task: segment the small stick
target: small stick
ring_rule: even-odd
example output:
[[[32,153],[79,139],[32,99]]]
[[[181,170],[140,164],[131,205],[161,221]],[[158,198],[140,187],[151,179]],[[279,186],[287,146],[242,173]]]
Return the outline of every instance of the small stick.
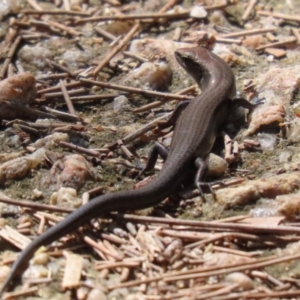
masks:
[[[109,45],[111,48],[118,44],[122,39],[122,36],[119,36],[115,38]]]
[[[158,122],[168,117],[173,113],[171,112],[169,113],[167,113],[161,117],[155,119],[139,129],[135,132],[128,135],[122,139],[123,143],[125,145],[131,142],[144,133],[145,133],[155,128],[156,127]],[[107,146],[109,147],[107,148],[111,149],[115,148],[118,145],[117,142],[115,142]]]
[[[137,261],[122,261],[120,262],[108,262],[98,263],[98,264],[95,269],[98,271],[102,270],[103,269],[110,269],[122,267],[126,267],[128,268],[132,267],[134,268],[140,266],[141,262]]]
[[[291,30],[294,36],[296,37],[298,44],[300,44],[300,36],[299,29],[292,28]]]
[[[268,41],[273,42],[278,41],[277,37],[272,34],[271,32],[267,32],[266,35],[266,39],[267,37]]]
[[[248,5],[242,17],[242,19],[244,22],[247,21],[248,18],[251,12],[254,8],[254,7],[257,3],[258,0],[250,0],[248,3]]]
[[[98,186],[92,189],[87,191],[88,195],[89,193],[90,198],[93,197],[94,197],[99,195],[104,193],[102,192],[104,192],[106,188],[102,186]]]
[[[37,92],[38,95],[54,92],[59,91],[61,90],[60,85],[56,85],[58,86],[51,87],[44,89],[42,89],[38,91]],[[73,82],[66,84],[65,85],[66,88],[74,88],[80,86],[81,86],[81,82],[77,81]]]
[[[98,74],[102,69],[117,53],[121,51],[121,50],[129,41],[136,33],[140,28],[139,22],[138,24],[137,22],[131,29],[124,37],[117,46],[108,52],[108,53],[102,61],[95,69],[92,76],[97,77]]]
[[[57,28],[62,30],[70,34],[71,35],[78,36],[82,35],[82,33],[73,29],[68,26],[61,24],[57,22],[51,21],[49,19],[48,23],[55,28]]]
[[[119,245],[126,244],[127,244],[127,241],[126,240],[119,237],[111,233],[107,234],[108,233],[100,233],[100,235],[101,239],[110,241],[114,243]]]
[[[236,44],[241,44],[242,42],[242,40],[238,39],[231,39],[220,37],[216,37],[216,42],[221,43]]]
[[[61,73],[57,74],[43,75],[38,76],[36,79],[39,80],[47,80],[60,79],[60,78],[64,79],[69,77],[69,74],[67,73]]]
[[[217,223],[220,222],[222,223],[227,222],[237,222],[245,219],[249,217],[248,215],[239,215],[237,216],[229,217],[225,218],[212,221],[213,222]]]
[[[87,92],[88,91],[84,88],[78,88],[80,89],[69,90],[68,92],[69,96],[76,96]],[[47,100],[55,98],[63,97],[63,93],[61,92],[55,92],[53,93],[45,93],[44,95],[46,99]],[[46,100],[40,100],[37,102],[43,102]],[[67,85],[65,84],[64,86],[66,87]],[[60,99],[58,99],[62,101],[64,100]]]
[[[269,292],[259,293],[251,293],[250,295],[249,291],[242,293],[234,294],[229,296],[229,295],[217,297],[212,298],[215,300],[222,300],[241,299],[282,299],[291,298],[295,299],[295,297],[300,296],[300,290],[291,290],[289,291],[275,292],[267,291]]]
[[[130,273],[130,269],[128,268],[123,268],[121,274],[120,278],[120,282],[124,282],[127,281],[128,278]]]
[[[125,86],[115,84],[111,84],[106,82],[91,80],[90,80],[82,78],[79,80],[84,83],[90,84],[106,88],[123,91],[128,92],[144,94],[146,95],[153,96],[161,97],[166,99],[170,99],[185,100],[193,98],[188,96],[183,95],[179,95],[168,93],[159,92],[147,90],[139,88],[136,88]]]
[[[166,103],[166,101],[155,101],[153,102],[152,102],[148,104],[142,106],[138,108],[133,110],[134,113],[138,113],[147,111],[153,109],[162,105]]]
[[[27,221],[27,222],[22,223],[17,226],[17,230],[19,231],[23,229],[25,229],[32,226],[31,222]]]
[[[30,116],[38,118],[38,117],[42,118],[46,118],[55,119],[56,117],[55,115],[49,114],[49,113],[33,109],[30,108],[16,103],[6,102],[5,101],[5,106],[9,107],[13,110],[17,110],[27,116]]]
[[[35,287],[27,288],[25,288],[21,290],[13,292],[5,293],[3,297],[3,300],[8,300],[13,299],[24,296],[29,296],[37,292],[39,289],[36,285]]]
[[[211,272],[216,270],[219,271],[220,267],[221,266],[208,267],[204,268],[203,266],[197,268],[186,271],[180,271],[169,274],[167,273],[163,275],[165,276],[160,276],[147,278],[140,280],[134,280],[124,283],[119,284],[119,285],[110,286],[107,288],[112,289],[118,288],[129,287],[139,285],[146,283],[155,282],[162,280],[166,280],[166,278],[174,276],[178,276],[176,277],[187,275],[192,275],[195,273],[199,274],[199,272]],[[256,260],[256,262],[261,263],[272,261],[273,261],[275,256],[269,256],[271,257]],[[244,262],[235,264],[235,267],[244,267],[249,265],[249,264],[253,265],[253,261],[249,262]],[[222,265],[222,270],[224,271],[233,266],[232,264]]]
[[[134,156],[125,145],[124,145],[122,140],[118,140],[117,142],[119,147],[120,147],[120,148],[128,158],[130,160],[131,160],[135,157]]]
[[[234,155],[238,155],[239,151],[239,145],[237,141],[234,141],[233,145],[233,149],[232,152]]]
[[[182,31],[180,27],[176,27],[174,33],[172,40],[175,41],[179,41],[181,39]]]
[[[46,218],[43,216],[42,215],[38,228],[37,232],[39,236],[41,234],[45,231],[44,230],[46,222]]]
[[[172,7],[177,4],[178,0],[169,0],[159,11],[159,13],[163,13],[167,11]]]
[[[89,13],[76,11],[62,10],[33,10],[25,9],[27,10],[22,10],[22,13],[29,15],[33,14],[36,15],[63,15],[80,16],[90,16],[91,14]]]
[[[284,41],[283,41],[272,43],[258,47],[254,50],[259,51],[264,50],[264,49],[272,47],[285,46],[285,45],[297,42],[297,41],[296,37],[291,37],[289,38]]]
[[[47,39],[51,38],[51,35],[43,34],[22,34],[22,39],[25,40],[39,39],[43,38],[47,38]]]
[[[11,227],[7,225],[3,226],[0,231],[0,236],[4,239],[8,241],[16,247],[22,250],[26,248],[26,247],[31,241],[31,239],[30,239],[16,230]]]
[[[68,69],[68,68],[54,62],[49,60],[50,59],[46,59],[46,60],[49,65],[54,67],[61,71],[68,73],[71,76],[69,77],[73,77],[74,79],[75,75],[71,70]]]
[[[0,73],[0,79],[2,79],[4,78],[9,65],[10,64],[18,46],[22,39],[22,37],[20,36],[18,36],[12,45],[10,49],[2,66]]]
[[[280,13],[276,13],[265,11],[257,11],[257,14],[263,16],[273,16],[271,17],[282,19],[286,21],[293,21],[300,22],[300,17],[298,16],[293,16],[285,14]]]
[[[141,62],[147,62],[150,61],[146,58],[140,55],[126,51],[123,51],[123,53],[124,55],[135,59]]]
[[[64,123],[52,123],[50,122],[46,123],[42,123],[24,122],[26,121],[16,119],[10,122],[4,122],[3,124],[6,126],[11,126],[11,124],[19,124],[31,127],[33,128],[42,129],[57,128],[64,127],[67,125]]]
[[[99,152],[100,153],[109,154],[110,150],[108,147],[106,148],[95,148],[92,150]]]
[[[230,253],[236,255],[248,257],[252,257],[258,254],[254,254],[243,251],[227,248],[213,245],[212,248],[213,251],[223,252],[226,253]]]
[[[277,29],[275,28],[263,28],[261,29],[243,30],[244,31],[235,32],[221,35],[220,37],[223,38],[232,38],[248,36],[253,35],[262,34],[270,32],[273,32]]]
[[[65,86],[63,81],[61,80],[60,79],[60,84],[61,88],[64,98],[65,101],[69,111],[69,113],[76,116],[76,112],[72,102],[70,99],[68,92]]]
[[[167,101],[163,100],[165,101],[155,101],[151,103],[145,105],[133,110],[133,112],[137,113],[146,111],[160,106],[166,103]],[[175,95],[184,95],[189,92],[194,91],[197,87],[197,85],[193,85],[180,91],[175,93]],[[177,100],[175,99],[168,99],[171,100]]]
[[[71,10],[71,6],[69,0],[63,0],[64,5],[65,9],[65,10],[70,11]]]
[[[12,23],[9,25],[14,26],[16,26],[24,28],[28,28],[30,27],[30,23],[25,21],[22,21],[12,20]]]
[[[102,36],[108,39],[109,40],[115,40],[116,38],[117,37],[112,34],[99,27],[96,27],[94,28],[97,33]]]
[[[225,294],[227,295],[235,289],[239,287],[239,284],[235,283],[228,286],[222,288],[215,291],[210,292],[202,294],[203,295],[197,296],[197,300],[208,299],[215,299],[215,297],[219,295]]]
[[[85,96],[71,97],[72,102],[90,101],[101,100],[106,100],[114,98],[118,96],[118,94],[101,94],[99,95],[89,95]],[[59,99],[58,102],[60,101]]]
[[[103,21],[124,20],[147,20],[151,19],[151,21],[161,19],[159,18],[169,19],[173,19],[188,18],[190,13],[189,11],[182,11],[184,12],[172,13],[173,14],[167,13],[154,13],[146,14],[126,15],[121,14],[123,15],[105,16],[92,17],[86,18],[82,18],[78,20],[74,23],[78,24],[76,25],[88,22],[99,22]]]
[[[34,285],[41,284],[50,283],[54,280],[51,278],[35,278],[33,279],[26,279],[26,282],[24,283],[31,285],[36,284]]]
[[[284,284],[283,282],[277,279],[271,275],[266,272],[264,272],[255,270],[251,272],[251,276],[257,277],[261,279],[269,280],[270,281],[274,284],[278,286],[283,286]]]
[[[35,0],[27,0],[27,3],[36,10],[38,11],[42,11],[43,9],[37,4]]]
[[[221,223],[215,223],[207,221],[203,221],[181,220],[155,217],[137,216],[125,214],[123,215],[118,215],[119,218],[126,220],[137,222],[144,222],[165,224],[172,225],[178,225],[195,226],[199,228],[203,228],[211,230],[211,229],[218,230],[232,230],[239,231],[237,230],[244,231],[250,233],[260,233],[283,234],[300,234],[300,228],[291,226],[282,226],[284,225],[276,226],[262,226],[250,224]]]
[[[60,141],[59,144],[60,146],[65,147],[69,149],[71,149],[77,152],[82,153],[95,157],[99,157],[100,155],[100,153],[96,151],[89,149],[78,146],[71,143],[66,142],[62,141]]]
[[[180,231],[168,229],[162,229],[157,232],[161,235],[183,239],[191,241],[197,240],[195,241],[202,240],[204,241],[209,240],[210,242],[213,240],[223,238],[223,236],[221,237],[220,235],[214,234],[212,238],[211,236],[213,235],[210,233],[197,232],[185,231]]]
[[[60,119],[72,122],[76,122],[80,121],[79,117],[66,113],[53,109],[50,108],[45,106],[41,106],[41,109],[43,109],[48,112],[49,112],[54,115],[58,118],[60,118]]]
[[[233,142],[231,138],[230,138],[228,134],[224,133],[223,137],[225,146],[225,153],[224,157],[227,162],[230,161],[231,161],[231,157]]]
[[[21,201],[13,199],[9,197],[2,193],[0,193],[0,202],[8,204],[13,205],[24,207],[32,209],[39,211],[50,211],[55,212],[70,213],[74,211],[74,209],[71,209],[59,207],[55,205],[52,205],[40,204],[36,202],[21,200]]]
[[[96,249],[97,249],[102,252],[103,252],[103,254],[107,255],[113,258],[114,259],[118,260],[122,260],[123,257],[118,254],[117,256],[116,254],[109,251],[102,243],[103,242],[97,241],[99,242],[94,241],[94,240],[87,236],[84,236],[84,241],[89,245]]]
[[[182,299],[183,296],[190,296],[191,292],[192,291],[198,293],[200,296],[200,292],[204,290],[205,291],[209,290],[213,290],[222,288],[226,286],[224,283],[218,283],[214,284],[210,284],[199,286],[195,286],[184,289],[180,289],[177,294],[172,294],[168,295],[168,298],[171,299],[178,299],[176,298]]]
[[[51,27],[47,22],[39,20],[33,19],[29,21],[29,24],[32,25],[38,26],[45,27],[50,30],[51,28]]]
[[[211,10],[221,9],[226,7],[230,5],[230,2],[230,1],[225,0],[224,2],[223,0],[223,3],[213,5],[209,6],[204,6],[204,9],[208,11]],[[234,3],[235,2],[231,2],[233,5]]]
[[[21,130],[27,133],[32,134],[38,137],[42,136],[41,135],[40,131],[39,131],[36,129],[29,126],[24,125],[20,124],[18,125]]]
[[[287,255],[268,260],[269,261],[244,263],[244,265],[236,267],[236,266],[223,265],[221,269],[216,270],[212,271],[206,271],[203,267],[203,271],[201,271],[197,273],[185,275],[177,276],[170,277],[168,276],[164,278],[164,281],[169,282],[181,280],[187,280],[196,279],[213,276],[218,276],[223,275],[228,273],[245,271],[250,270],[256,269],[260,269],[264,267],[292,260],[295,260],[300,258],[300,254],[298,252],[297,254],[291,255]],[[299,294],[300,296],[300,290],[299,292],[298,290]]]
[[[54,224],[59,222],[63,220],[65,218],[51,214],[44,212],[39,211],[39,212],[34,213],[33,216],[41,220],[43,217],[46,218],[47,222]]]
[[[102,245],[111,253],[112,253],[117,257],[122,257],[123,260],[124,256],[124,255],[117,250],[117,248],[113,247],[109,241],[104,239],[105,240],[101,241]]]

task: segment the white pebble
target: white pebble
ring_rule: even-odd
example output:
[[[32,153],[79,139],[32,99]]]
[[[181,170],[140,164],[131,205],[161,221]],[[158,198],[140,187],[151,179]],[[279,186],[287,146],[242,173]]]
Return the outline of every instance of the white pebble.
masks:
[[[237,284],[244,290],[249,290],[253,289],[253,280],[248,276],[243,273],[239,272],[229,273],[225,278],[225,281],[231,284]]]
[[[33,196],[35,199],[39,199],[43,197],[43,192],[37,189],[34,189],[33,192]]]
[[[201,19],[206,18],[208,14],[206,10],[205,10],[203,6],[196,6],[192,7],[190,14],[190,17],[194,18],[198,18]]]
[[[41,265],[46,265],[48,263],[49,259],[49,255],[47,253],[43,252],[44,253],[39,253],[34,256],[33,259],[34,264]]]
[[[125,96],[122,95],[117,97],[114,99],[113,108],[114,106],[114,111],[117,112],[121,111],[125,108],[123,107],[128,104],[128,98]]]
[[[92,289],[90,293],[89,293],[87,298],[85,299],[90,300],[107,300],[107,296],[104,293],[104,292],[99,289]]]

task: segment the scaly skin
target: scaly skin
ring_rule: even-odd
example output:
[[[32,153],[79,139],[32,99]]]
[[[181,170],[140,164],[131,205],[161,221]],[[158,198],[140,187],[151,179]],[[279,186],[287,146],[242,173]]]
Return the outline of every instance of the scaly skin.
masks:
[[[203,47],[196,47],[176,50],[175,55],[180,64],[195,80],[201,88],[202,93],[189,104],[176,123],[169,154],[160,173],[147,185],[138,189],[107,194],[95,198],[69,215],[62,221],[34,239],[21,253],[15,261],[7,278],[0,289],[0,295],[27,266],[29,261],[37,249],[42,246],[47,245],[71,232],[92,219],[109,212],[115,211],[138,210],[156,205],[174,192],[184,179],[187,171],[194,166],[195,158],[204,159],[210,151],[217,135],[228,114],[230,103],[235,94],[235,80],[231,69],[222,59]]]

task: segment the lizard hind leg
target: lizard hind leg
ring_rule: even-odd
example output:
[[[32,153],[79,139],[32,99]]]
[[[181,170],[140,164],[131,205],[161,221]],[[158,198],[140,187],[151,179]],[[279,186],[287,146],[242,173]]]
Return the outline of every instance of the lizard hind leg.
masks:
[[[168,157],[169,150],[164,144],[157,142],[155,142],[155,143],[151,150],[149,154],[149,157],[145,167],[142,168],[142,169],[137,176],[136,179],[139,179],[143,174],[151,171],[154,169],[158,156],[158,155],[164,159],[164,160]],[[181,114],[190,103],[192,101],[188,100],[186,100],[179,103],[167,121],[161,122],[157,124],[160,129],[166,128],[171,126],[175,126],[176,122]]]
[[[205,200],[205,198],[202,187],[205,186],[207,186],[212,194],[214,195],[215,194],[211,183],[209,182],[204,182],[203,179],[204,178],[207,171],[208,167],[206,163],[202,158],[198,157],[195,162],[196,168],[197,166],[197,171],[194,182],[195,185],[199,191],[201,197]]]
[[[159,155],[161,157],[165,160],[167,158],[169,151],[169,150],[164,144],[157,142],[156,141],[149,154],[149,156],[147,162],[143,169],[140,172],[136,178],[137,179],[139,179],[143,174],[152,171],[154,168]]]

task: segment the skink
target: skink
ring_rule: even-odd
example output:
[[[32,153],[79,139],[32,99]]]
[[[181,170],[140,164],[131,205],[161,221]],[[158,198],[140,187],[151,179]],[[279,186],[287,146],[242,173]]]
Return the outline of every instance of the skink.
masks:
[[[117,211],[136,210],[154,206],[176,191],[184,179],[187,172],[196,165],[201,167],[196,184],[201,178],[204,165],[203,161],[211,150],[217,135],[228,114],[236,92],[234,74],[226,62],[205,48],[198,46],[198,47],[179,49],[174,53],[179,63],[194,79],[200,86],[202,93],[193,100],[179,117],[176,123],[169,153],[162,169],[156,177],[147,185],[135,190],[111,193],[97,197],[66,217],[65,219],[36,238],[24,249],[14,263],[8,276],[1,287],[0,293],[7,289],[9,285],[27,266],[30,259],[38,248],[51,243],[76,229],[94,218],[99,217],[108,212]]]

